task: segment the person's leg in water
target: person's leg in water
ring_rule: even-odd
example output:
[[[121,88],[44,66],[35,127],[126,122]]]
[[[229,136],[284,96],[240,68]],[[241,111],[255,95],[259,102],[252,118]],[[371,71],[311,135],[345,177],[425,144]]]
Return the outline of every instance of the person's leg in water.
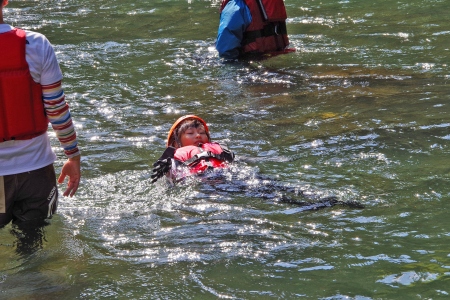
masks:
[[[18,253],[24,254],[29,253],[41,248],[44,238],[44,232],[43,227],[48,224],[47,220],[56,212],[58,199],[58,192],[56,184],[56,177],[53,165],[50,165],[43,168],[36,170],[13,175],[3,176],[4,208],[0,213],[0,229],[12,221],[13,225],[12,234],[18,238],[16,244]]]

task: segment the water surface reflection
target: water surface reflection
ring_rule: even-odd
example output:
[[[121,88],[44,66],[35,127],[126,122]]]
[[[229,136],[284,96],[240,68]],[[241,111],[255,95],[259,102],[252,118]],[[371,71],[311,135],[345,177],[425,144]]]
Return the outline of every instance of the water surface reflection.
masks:
[[[450,4],[437,0],[401,2],[302,1],[286,0],[289,15],[288,32],[296,52],[262,61],[225,64],[218,59],[213,47],[218,21],[218,1],[133,1],[92,2],[83,1],[11,1],[7,9],[13,24],[45,33],[55,46],[65,77],[65,90],[73,111],[83,153],[84,182],[75,199],[62,199],[58,213],[45,228],[42,246],[32,253],[19,257],[11,226],[0,231],[0,290],[6,298],[91,299],[116,298],[214,299],[219,298],[246,299],[343,298],[362,299],[412,297],[443,299],[450,293],[445,281],[449,274],[447,200],[450,195],[448,165],[449,128],[447,38],[450,31],[446,16]],[[226,180],[198,181],[170,189],[164,184],[150,185],[150,167],[164,149],[166,134],[174,120],[190,112],[206,118],[214,139],[224,141],[239,157],[235,176],[240,176],[245,188]],[[259,189],[264,184],[253,179],[256,173],[275,182],[325,197],[333,195],[343,200],[358,200],[367,206],[362,210],[339,206],[312,211],[278,201],[280,193]]]

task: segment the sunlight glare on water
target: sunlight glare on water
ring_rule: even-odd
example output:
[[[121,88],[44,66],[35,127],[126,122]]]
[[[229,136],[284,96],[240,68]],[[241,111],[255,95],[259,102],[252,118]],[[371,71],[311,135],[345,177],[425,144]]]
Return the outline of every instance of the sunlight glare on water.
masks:
[[[450,292],[447,284],[450,265],[448,249],[449,150],[448,39],[450,29],[447,21],[448,2],[439,0],[415,1],[309,1],[286,0],[288,35],[296,52],[260,61],[223,63],[214,49],[221,1],[11,1],[5,9],[6,23],[44,33],[53,44],[63,72],[66,98],[70,105],[82,152],[83,183],[74,198],[61,198],[58,211],[32,253],[24,253],[19,233],[10,224],[0,231],[0,298],[93,299],[296,299],[301,298],[326,299],[445,299]],[[194,113],[206,119],[213,140],[224,142],[236,153],[236,163],[229,169],[189,179],[173,187],[163,180],[151,184],[152,163],[163,153],[168,130],[179,116]],[[317,209],[311,205],[329,197],[362,203],[364,210],[342,205]],[[58,173],[64,158],[54,138]]]

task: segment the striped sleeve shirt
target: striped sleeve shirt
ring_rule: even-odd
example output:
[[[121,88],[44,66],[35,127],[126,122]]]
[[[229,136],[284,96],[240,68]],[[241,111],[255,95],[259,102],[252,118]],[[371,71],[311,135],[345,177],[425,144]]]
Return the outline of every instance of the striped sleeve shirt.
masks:
[[[44,105],[47,116],[67,157],[73,157],[79,155],[79,152],[76,134],[72,120],[68,104],[65,101],[65,96],[61,84],[61,80],[52,84],[46,85],[42,85],[42,89]]]

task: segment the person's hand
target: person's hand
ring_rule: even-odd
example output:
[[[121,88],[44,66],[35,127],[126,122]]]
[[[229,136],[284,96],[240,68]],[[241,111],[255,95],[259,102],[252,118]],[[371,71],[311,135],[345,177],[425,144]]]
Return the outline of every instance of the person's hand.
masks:
[[[67,175],[69,177],[68,186],[62,196],[68,196],[72,197],[76,192],[78,188],[81,176],[80,159],[80,155],[73,157],[68,159],[64,164],[62,168],[61,173],[58,179],[58,183],[63,183]]]
[[[166,173],[170,171],[172,163],[171,160],[170,156],[169,158],[164,159],[160,159],[153,164],[152,174],[151,176],[152,180],[151,183],[152,183],[156,182],[159,178],[163,177]]]

